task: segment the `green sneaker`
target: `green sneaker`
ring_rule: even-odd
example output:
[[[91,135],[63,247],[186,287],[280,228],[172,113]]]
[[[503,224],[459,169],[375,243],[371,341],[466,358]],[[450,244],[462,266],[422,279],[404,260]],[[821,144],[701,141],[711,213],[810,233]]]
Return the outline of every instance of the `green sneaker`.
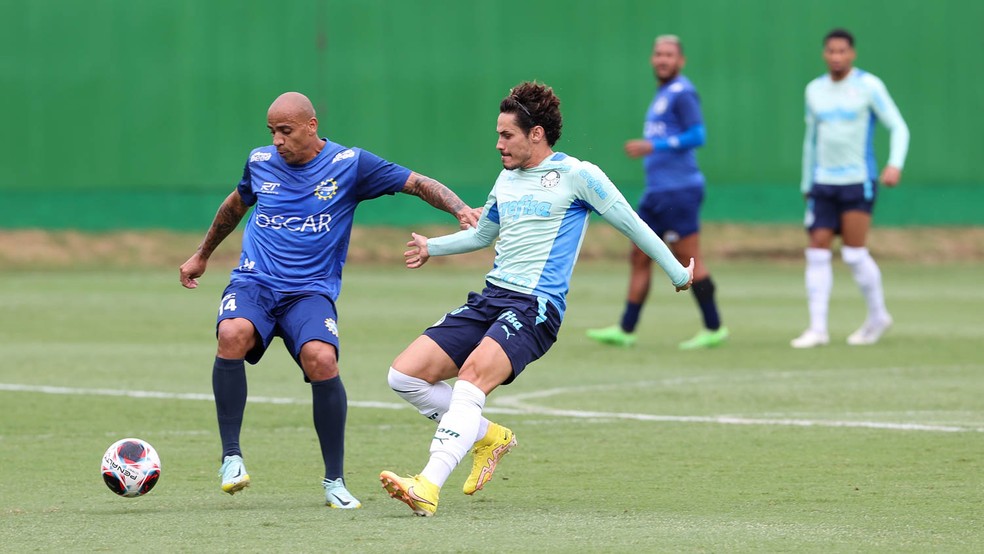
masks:
[[[627,333],[618,325],[597,329],[589,329],[586,333],[589,338],[601,343],[606,344],[624,347],[630,347],[634,345],[636,341],[636,335],[632,333]]]
[[[729,332],[727,328],[723,326],[714,331],[704,329],[699,332],[692,338],[679,344],[679,349],[684,350],[692,350],[717,347],[723,344],[729,338]]]

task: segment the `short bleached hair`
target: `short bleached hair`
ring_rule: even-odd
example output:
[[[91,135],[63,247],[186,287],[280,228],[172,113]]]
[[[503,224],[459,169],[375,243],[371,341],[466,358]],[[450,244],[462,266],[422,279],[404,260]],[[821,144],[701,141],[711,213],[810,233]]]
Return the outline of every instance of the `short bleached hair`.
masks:
[[[666,42],[671,43],[676,45],[680,53],[683,54],[683,48],[681,39],[677,35],[671,34],[663,34],[665,35],[660,35],[655,38],[654,45],[658,44],[662,42]]]

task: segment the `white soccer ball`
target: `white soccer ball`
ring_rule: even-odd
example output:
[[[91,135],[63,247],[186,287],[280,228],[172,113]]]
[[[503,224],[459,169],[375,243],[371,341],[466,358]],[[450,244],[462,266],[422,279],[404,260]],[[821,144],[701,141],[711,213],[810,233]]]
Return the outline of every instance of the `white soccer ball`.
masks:
[[[105,452],[101,467],[101,472],[106,485],[115,493],[121,496],[130,498],[143,495],[150,491],[158,482],[161,472],[161,466],[160,459],[155,449],[147,442],[137,438],[126,438],[115,442]]]

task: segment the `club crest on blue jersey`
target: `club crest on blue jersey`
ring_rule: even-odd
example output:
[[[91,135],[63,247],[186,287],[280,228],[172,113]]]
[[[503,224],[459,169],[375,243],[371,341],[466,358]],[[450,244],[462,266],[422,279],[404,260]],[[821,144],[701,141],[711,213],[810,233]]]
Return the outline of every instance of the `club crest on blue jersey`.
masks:
[[[325,321],[325,325],[328,330],[332,334],[337,337],[338,335],[338,331],[336,321],[332,318],[327,318]]]
[[[268,152],[255,152],[250,156],[249,163],[267,161],[271,158],[272,154]]]
[[[336,181],[332,178],[328,178],[321,182],[314,190],[314,195],[320,200],[328,200],[335,196],[339,188]]]
[[[555,187],[559,184],[560,180],[560,173],[556,170],[552,170],[547,173],[541,177],[541,185],[545,188],[551,188]]]
[[[654,104],[653,110],[654,114],[659,115],[663,114],[666,110],[668,106],[668,102],[666,97],[660,96]]]

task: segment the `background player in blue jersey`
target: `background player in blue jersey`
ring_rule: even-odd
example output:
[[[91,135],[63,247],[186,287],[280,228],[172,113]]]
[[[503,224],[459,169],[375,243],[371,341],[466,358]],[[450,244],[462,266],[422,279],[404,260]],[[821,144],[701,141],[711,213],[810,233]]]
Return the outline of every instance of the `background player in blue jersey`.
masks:
[[[552,150],[561,134],[560,102],[550,87],[536,83],[521,83],[501,103],[497,122],[498,148],[504,169],[495,182],[476,228],[432,239],[413,233],[406,256],[408,268],[419,268],[432,256],[456,254],[487,247],[497,240],[495,259],[482,293],[470,293],[466,304],[444,315],[396,358],[387,376],[392,389],[438,425],[430,448],[431,458],[419,475],[404,478],[385,470],[379,476],[389,495],[407,504],[416,515],[429,516],[436,512],[441,486],[470,449],[474,457],[473,468],[463,487],[464,494],[472,494],[487,484],[501,457],[517,444],[513,432],[482,417],[486,396],[499,385],[511,383],[528,364],[543,356],[556,340],[566,306],[569,283],[592,210],[598,213],[660,264],[678,291],[688,289],[693,278],[693,259],[688,267],[682,266],[656,234],[639,217],[599,167]],[[453,388],[443,381],[458,377]]]
[[[692,291],[702,315],[704,328],[691,338],[679,344],[679,348],[687,350],[719,346],[728,339],[729,331],[722,324],[715,298],[715,286],[701,256],[699,244],[699,211],[703,200],[705,180],[697,164],[695,149],[705,144],[705,131],[698,95],[692,83],[680,73],[685,65],[682,43],[675,35],[662,35],[655,39],[650,61],[659,87],[647,111],[643,139],[628,140],[625,145],[626,154],[633,158],[644,158],[646,188],[637,208],[639,215],[670,247],[675,256],[682,262],[692,258],[695,262]],[[587,336],[601,343],[632,347],[637,339],[635,332],[641,311],[649,292],[652,273],[651,259],[634,244],[630,254],[631,271],[626,303],[619,325],[588,330]]]
[[[828,344],[827,314],[833,278],[831,246],[835,235],[840,234],[842,239],[842,259],[848,266],[867,304],[867,316],[861,327],[846,338],[849,345],[868,345],[876,343],[893,322],[885,304],[880,270],[866,247],[866,237],[871,224],[878,183],[878,174],[873,145],[874,127],[876,118],[891,132],[889,159],[879,178],[881,183],[892,188],[899,183],[909,141],[908,127],[882,81],[873,75],[853,67],[855,56],[853,36],[846,30],[836,29],[825,35],[823,56],[828,68],[828,73],[810,82],[806,87],[805,102],[806,135],[804,140],[801,190],[807,201],[805,222],[809,235],[805,275],[810,325],[801,335],[790,342],[794,348],[810,348]]]
[[[478,210],[473,210],[441,183],[382,159],[364,150],[339,145],[318,136],[318,121],[311,101],[301,93],[287,92],[275,99],[266,116],[273,144],[252,150],[237,188],[223,201],[200,247],[180,268],[180,281],[186,288],[195,288],[212,252],[253,207],[244,229],[241,260],[221,298],[217,322],[218,345],[212,377],[223,454],[221,490],[232,494],[249,485],[250,479],[243,462],[239,439],[247,395],[247,382],[244,362],[257,363],[274,337],[279,335],[311,385],[314,421],[325,466],[324,485],[327,505],[336,508],[358,508],[362,504],[346,490],[343,478],[344,433],[347,410],[346,394],[338,370],[339,330],[335,306],[348,247],[354,211],[359,202],[397,192],[418,196],[432,205],[455,215],[463,228],[477,223]]]

